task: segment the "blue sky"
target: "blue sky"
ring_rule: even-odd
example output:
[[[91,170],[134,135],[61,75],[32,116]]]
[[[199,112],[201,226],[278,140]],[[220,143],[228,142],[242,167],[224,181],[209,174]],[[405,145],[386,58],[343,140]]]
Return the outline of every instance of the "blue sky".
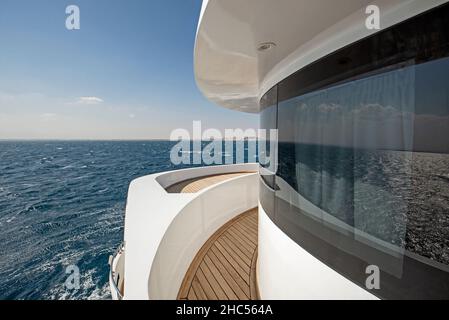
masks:
[[[0,139],[145,139],[168,138],[171,131],[176,128],[185,128],[191,130],[193,120],[201,120],[204,128],[256,128],[258,124],[257,116],[226,110],[211,103],[202,96],[195,84],[193,72],[193,50],[196,30],[201,4],[201,0],[67,0],[0,0]],[[81,15],[81,30],[68,31],[65,27],[66,14],[65,7],[73,4],[79,6]]]

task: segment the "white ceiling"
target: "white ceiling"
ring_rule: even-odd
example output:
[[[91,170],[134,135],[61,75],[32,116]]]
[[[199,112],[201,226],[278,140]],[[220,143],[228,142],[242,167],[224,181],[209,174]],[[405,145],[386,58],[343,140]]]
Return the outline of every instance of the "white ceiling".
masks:
[[[356,33],[355,30],[365,29],[364,22],[366,18],[365,8],[372,0],[208,0],[203,5],[203,13],[199,24],[195,49],[195,75],[199,88],[207,98],[225,107],[246,112],[258,112],[258,103],[261,92],[277,82],[267,83],[267,77],[271,78],[271,73],[284,62],[293,52],[297,56],[302,54],[297,50],[314,43],[314,47],[319,47],[329,41],[329,47],[325,51],[321,50],[321,57],[327,51],[331,52],[337,49],[334,44],[330,44],[329,38],[340,45],[354,41],[354,37],[362,37],[369,34],[366,30]],[[404,16],[396,12],[407,10],[407,15],[448,0],[378,0],[373,3],[378,4],[389,25]],[[267,52],[258,52],[257,47],[262,42],[274,42],[277,46]],[[336,26],[346,31],[345,40],[339,38]],[[342,21],[357,23],[356,27]],[[391,11],[397,14],[393,20]],[[316,54],[313,58],[318,59]]]

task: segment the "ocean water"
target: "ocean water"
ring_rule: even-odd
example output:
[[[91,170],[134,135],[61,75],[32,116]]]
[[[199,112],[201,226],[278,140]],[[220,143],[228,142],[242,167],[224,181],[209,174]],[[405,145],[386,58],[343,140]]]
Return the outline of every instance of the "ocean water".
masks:
[[[449,266],[449,154],[384,150],[358,149],[307,144],[279,143],[279,167],[278,176],[288,183],[301,196],[341,221],[376,238],[400,248],[446,266]]]
[[[175,143],[167,141],[105,142],[63,142],[59,141],[37,142],[12,142],[2,141],[0,145],[0,299],[109,299],[108,274],[108,258],[123,239],[124,213],[128,186],[132,179],[157,172],[184,168],[186,165],[174,166],[170,160],[170,150]],[[74,264],[80,269],[80,290],[67,290],[65,284],[67,279],[66,268]]]

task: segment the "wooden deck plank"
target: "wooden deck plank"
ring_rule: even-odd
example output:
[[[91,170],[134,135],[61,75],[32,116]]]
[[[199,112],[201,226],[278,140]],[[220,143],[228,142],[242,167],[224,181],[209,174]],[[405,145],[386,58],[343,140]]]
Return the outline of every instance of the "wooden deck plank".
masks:
[[[200,266],[201,270],[202,270],[204,275],[212,288],[216,296],[219,300],[223,300],[228,299],[226,294],[207,265],[205,260],[204,259]]]
[[[258,237],[257,233],[252,233],[244,229],[240,226],[232,226],[230,229],[234,231],[236,234],[241,236],[243,240],[245,240],[249,243],[253,245],[255,247],[257,247],[257,241]]]
[[[244,219],[242,222],[242,225],[247,227],[251,229],[252,230],[257,231],[258,225],[258,224],[257,220],[248,219]]]
[[[224,242],[223,239],[219,238],[215,244],[220,250],[227,260],[231,262],[233,266],[237,267],[237,266],[244,270],[245,274],[249,274],[250,268],[250,264],[246,263],[241,257],[238,252],[236,252],[230,247],[228,242]]]
[[[201,269],[201,265],[200,264],[200,268],[197,269],[196,276],[202,289],[203,289],[206,295],[208,300],[217,300],[218,298],[208,280]]]
[[[219,266],[228,283],[232,284],[234,292],[238,295],[240,290],[248,297],[250,292],[248,289],[249,287],[249,272],[243,275],[243,276],[236,271],[234,267],[217,249],[215,246],[211,248],[211,255],[215,255],[219,261],[221,265]],[[220,267],[223,266],[223,268]]]
[[[257,234],[256,236],[252,235],[248,235],[248,233],[241,229],[234,226],[231,226],[229,229],[230,232],[234,232],[236,236],[238,236],[247,243],[253,248],[257,247]]]
[[[256,225],[258,221],[258,217],[257,215],[255,216],[248,216],[244,219],[251,222],[254,222]]]
[[[194,290],[198,300],[207,300],[207,296],[203,289],[202,288],[197,277],[195,276],[192,281],[192,283],[191,285]]]
[[[217,242],[214,245],[211,249],[215,254],[222,262],[225,265],[227,261],[232,267],[232,270],[228,270],[232,273],[234,270],[248,285],[249,283],[249,278],[247,277],[248,273],[249,275],[250,269],[246,270],[241,267],[234,258],[234,257],[227,252],[222,246],[222,245]]]
[[[219,270],[215,264],[218,264],[220,263],[216,260],[215,263],[213,261],[209,255],[208,253],[204,258],[204,260],[206,264],[209,268],[213,275],[216,279],[223,291],[225,292],[227,299],[233,300],[237,300],[238,298],[237,296],[232,289],[232,288],[228,283]]]
[[[193,288],[194,287],[191,287],[188,294],[187,299],[190,300],[198,300],[198,299]]]
[[[252,226],[248,225],[244,224],[246,223],[241,223],[241,224],[234,226],[236,228],[242,231],[243,233],[248,235],[251,236],[252,239],[256,239],[257,237],[258,231],[253,228]]]
[[[222,261],[221,262],[221,258],[216,255],[215,247],[207,254],[215,263],[220,273],[231,288],[236,296],[238,300],[247,300],[250,296],[247,290],[248,284],[241,279],[238,274],[237,274]]]
[[[232,231],[228,229],[228,230],[225,236],[223,237],[225,237],[231,241],[240,251],[244,253],[246,257],[248,257],[250,263],[251,261],[254,250],[249,247],[245,242],[241,240],[230,232]]]
[[[220,242],[225,248],[225,249],[229,249],[232,250],[235,257],[240,265],[243,265],[239,262],[242,262],[246,264],[246,266],[250,267],[251,263],[251,259],[245,255],[243,251],[230,240],[227,236],[227,234],[225,234],[225,235],[216,241]]]
[[[220,228],[201,248],[192,262],[185,276],[178,294],[178,299],[196,300],[215,299],[225,300],[228,299],[238,299],[242,300],[251,299],[258,299],[258,293],[256,277],[257,245],[257,226],[254,226],[254,222],[257,221],[257,207],[244,213],[236,217]]]
[[[195,193],[215,184],[222,182],[226,180],[245,175],[249,174],[254,172],[237,172],[235,173],[219,174],[199,177],[178,182],[172,185],[165,188],[168,193]]]
[[[244,227],[245,227],[252,231],[257,233],[257,222],[253,222],[253,221],[248,220],[243,222],[242,222],[241,226]]]
[[[250,275],[250,296],[251,300],[259,300],[259,293],[257,284],[256,273],[256,269],[257,255],[258,251],[257,248],[254,252],[254,256],[252,260],[251,270]]]
[[[242,234],[238,232],[238,230],[232,227],[228,229],[228,232],[242,244],[248,250],[249,250],[252,254],[256,246],[256,244],[252,242],[248,239]]]

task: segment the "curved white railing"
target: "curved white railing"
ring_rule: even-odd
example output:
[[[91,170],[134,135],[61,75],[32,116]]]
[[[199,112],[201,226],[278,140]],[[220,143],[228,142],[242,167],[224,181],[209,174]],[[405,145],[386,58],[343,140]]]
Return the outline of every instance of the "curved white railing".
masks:
[[[110,269],[109,278],[109,282],[111,295],[113,300],[123,300],[123,294],[120,289],[123,284],[124,278],[123,280],[124,274],[124,243],[123,241],[116,250],[113,255],[110,256],[109,261]]]
[[[125,232],[126,254],[124,270],[124,299],[175,299],[185,274],[195,255],[208,238],[221,226],[229,220],[241,213],[257,206],[258,202],[258,164],[237,164],[235,165],[212,166],[166,172],[146,176],[135,180],[131,183],[128,194],[125,222]],[[167,193],[165,188],[177,182],[197,177],[243,171],[251,171],[256,172],[240,176],[215,184],[196,193],[185,193],[181,194]]]

